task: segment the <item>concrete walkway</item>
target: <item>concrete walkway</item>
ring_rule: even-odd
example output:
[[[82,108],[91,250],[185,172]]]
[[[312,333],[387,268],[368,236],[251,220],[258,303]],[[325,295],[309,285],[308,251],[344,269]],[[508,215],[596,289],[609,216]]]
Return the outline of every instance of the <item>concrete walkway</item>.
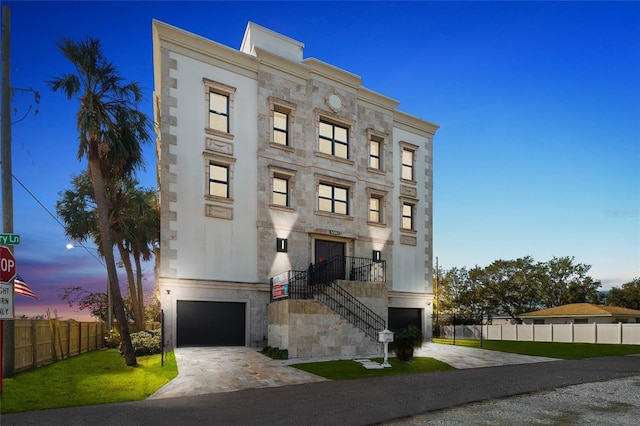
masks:
[[[236,391],[240,390],[281,386],[326,381],[326,379],[286,366],[280,361],[272,359],[259,353],[257,348],[239,347],[192,347],[190,348],[176,348],[175,353],[179,375],[166,385],[150,396],[148,399],[156,399]]]
[[[287,366],[291,364],[332,360],[337,358],[273,360],[259,353],[256,348],[238,347],[195,347],[191,348],[177,348],[175,352],[179,373],[176,378],[152,395],[147,399],[156,399],[218,393],[261,388],[319,382],[328,380]],[[422,357],[431,357],[444,362],[458,369],[462,369],[554,361],[555,359],[520,355],[443,344],[425,343],[414,355]]]

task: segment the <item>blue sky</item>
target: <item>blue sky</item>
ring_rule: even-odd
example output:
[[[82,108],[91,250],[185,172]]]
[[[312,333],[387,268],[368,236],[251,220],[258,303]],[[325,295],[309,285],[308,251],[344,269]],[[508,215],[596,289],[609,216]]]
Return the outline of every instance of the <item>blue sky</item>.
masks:
[[[603,283],[603,288],[617,287],[640,274],[640,3],[570,2],[284,2],[4,2],[11,7],[12,49],[12,88],[33,88],[42,95],[38,115],[31,114],[13,126],[13,173],[53,213],[59,192],[70,187],[71,174],[82,172],[87,163],[77,161],[76,104],[49,90],[44,81],[71,70],[54,45],[59,38],[92,36],[102,40],[105,52],[128,80],[139,81],[145,92],[144,111],[152,117],[152,18],[239,49],[248,20],[305,43],[305,57],[314,57],[361,76],[366,87],[401,101],[399,109],[441,125],[434,142],[434,252],[443,268],[485,266],[497,259],[511,259],[529,255],[542,262],[557,256],[575,256],[577,262],[593,265],[589,275]],[[19,272],[41,297],[39,301],[16,297],[16,314],[36,315],[56,308],[61,316],[80,317],[81,313],[66,308],[57,296],[66,286],[81,285],[94,292],[106,289],[106,270],[84,249],[67,250],[63,229],[21,186],[14,182],[15,231],[23,240],[15,249]],[[143,187],[155,187],[155,155],[153,145],[146,146],[146,170],[138,175]],[[27,111],[32,97],[18,91],[14,98],[15,120]],[[153,265],[145,267],[146,288],[153,289]]]

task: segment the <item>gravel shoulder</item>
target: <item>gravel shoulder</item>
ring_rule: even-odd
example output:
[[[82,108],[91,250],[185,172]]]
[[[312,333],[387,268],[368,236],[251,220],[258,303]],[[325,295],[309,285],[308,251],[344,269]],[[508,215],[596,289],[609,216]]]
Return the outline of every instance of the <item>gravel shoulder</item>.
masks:
[[[410,425],[414,426],[429,425],[535,425],[564,425],[613,424],[621,426],[636,426],[640,418],[640,375],[628,378],[570,386],[550,391],[544,391],[497,400],[468,404],[453,408],[432,412],[383,424],[387,425]]]

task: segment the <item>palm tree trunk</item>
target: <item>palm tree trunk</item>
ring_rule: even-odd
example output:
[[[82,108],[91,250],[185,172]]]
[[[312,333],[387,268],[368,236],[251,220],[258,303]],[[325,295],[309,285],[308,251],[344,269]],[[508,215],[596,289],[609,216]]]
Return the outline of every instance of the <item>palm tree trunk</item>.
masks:
[[[114,311],[121,337],[122,349],[125,359],[126,365],[131,366],[136,366],[137,362],[131,341],[125,310],[118,279],[113,249],[109,219],[109,211],[106,194],[104,181],[99,158],[96,154],[88,154],[89,170],[94,190],[97,214],[103,252],[107,269],[109,285],[112,298]]]
[[[140,311],[140,305],[132,266],[129,251],[124,246],[123,242],[118,240],[117,244],[120,254],[123,263],[127,274],[127,285],[128,291],[131,301],[131,306],[134,317],[135,331],[137,332],[145,330],[140,324],[140,318],[143,314]]]
[[[140,251],[134,250],[134,259],[136,267],[136,286],[141,313],[141,323],[143,331],[146,327],[145,309],[144,300],[144,291],[142,285],[142,275],[141,256]]]

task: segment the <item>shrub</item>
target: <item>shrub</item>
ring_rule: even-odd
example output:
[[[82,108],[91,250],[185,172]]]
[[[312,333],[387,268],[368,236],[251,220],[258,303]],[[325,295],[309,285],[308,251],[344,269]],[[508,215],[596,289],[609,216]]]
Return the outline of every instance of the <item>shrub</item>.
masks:
[[[105,346],[108,348],[113,348],[111,349],[119,348],[121,341],[120,335],[117,329],[111,329],[105,337]]]
[[[413,358],[414,349],[422,346],[423,340],[423,334],[416,326],[410,326],[407,328],[401,329],[394,333],[394,340],[390,345],[390,349],[394,351],[398,360],[402,362],[410,362]]]
[[[272,347],[268,346],[264,348],[259,352],[273,359],[288,359],[288,350],[286,349],[281,349],[274,347]]]
[[[138,356],[145,356],[161,353],[161,330],[157,329],[151,330],[143,331],[131,334],[131,340],[135,355]],[[122,348],[120,345],[120,351],[122,354]]]

